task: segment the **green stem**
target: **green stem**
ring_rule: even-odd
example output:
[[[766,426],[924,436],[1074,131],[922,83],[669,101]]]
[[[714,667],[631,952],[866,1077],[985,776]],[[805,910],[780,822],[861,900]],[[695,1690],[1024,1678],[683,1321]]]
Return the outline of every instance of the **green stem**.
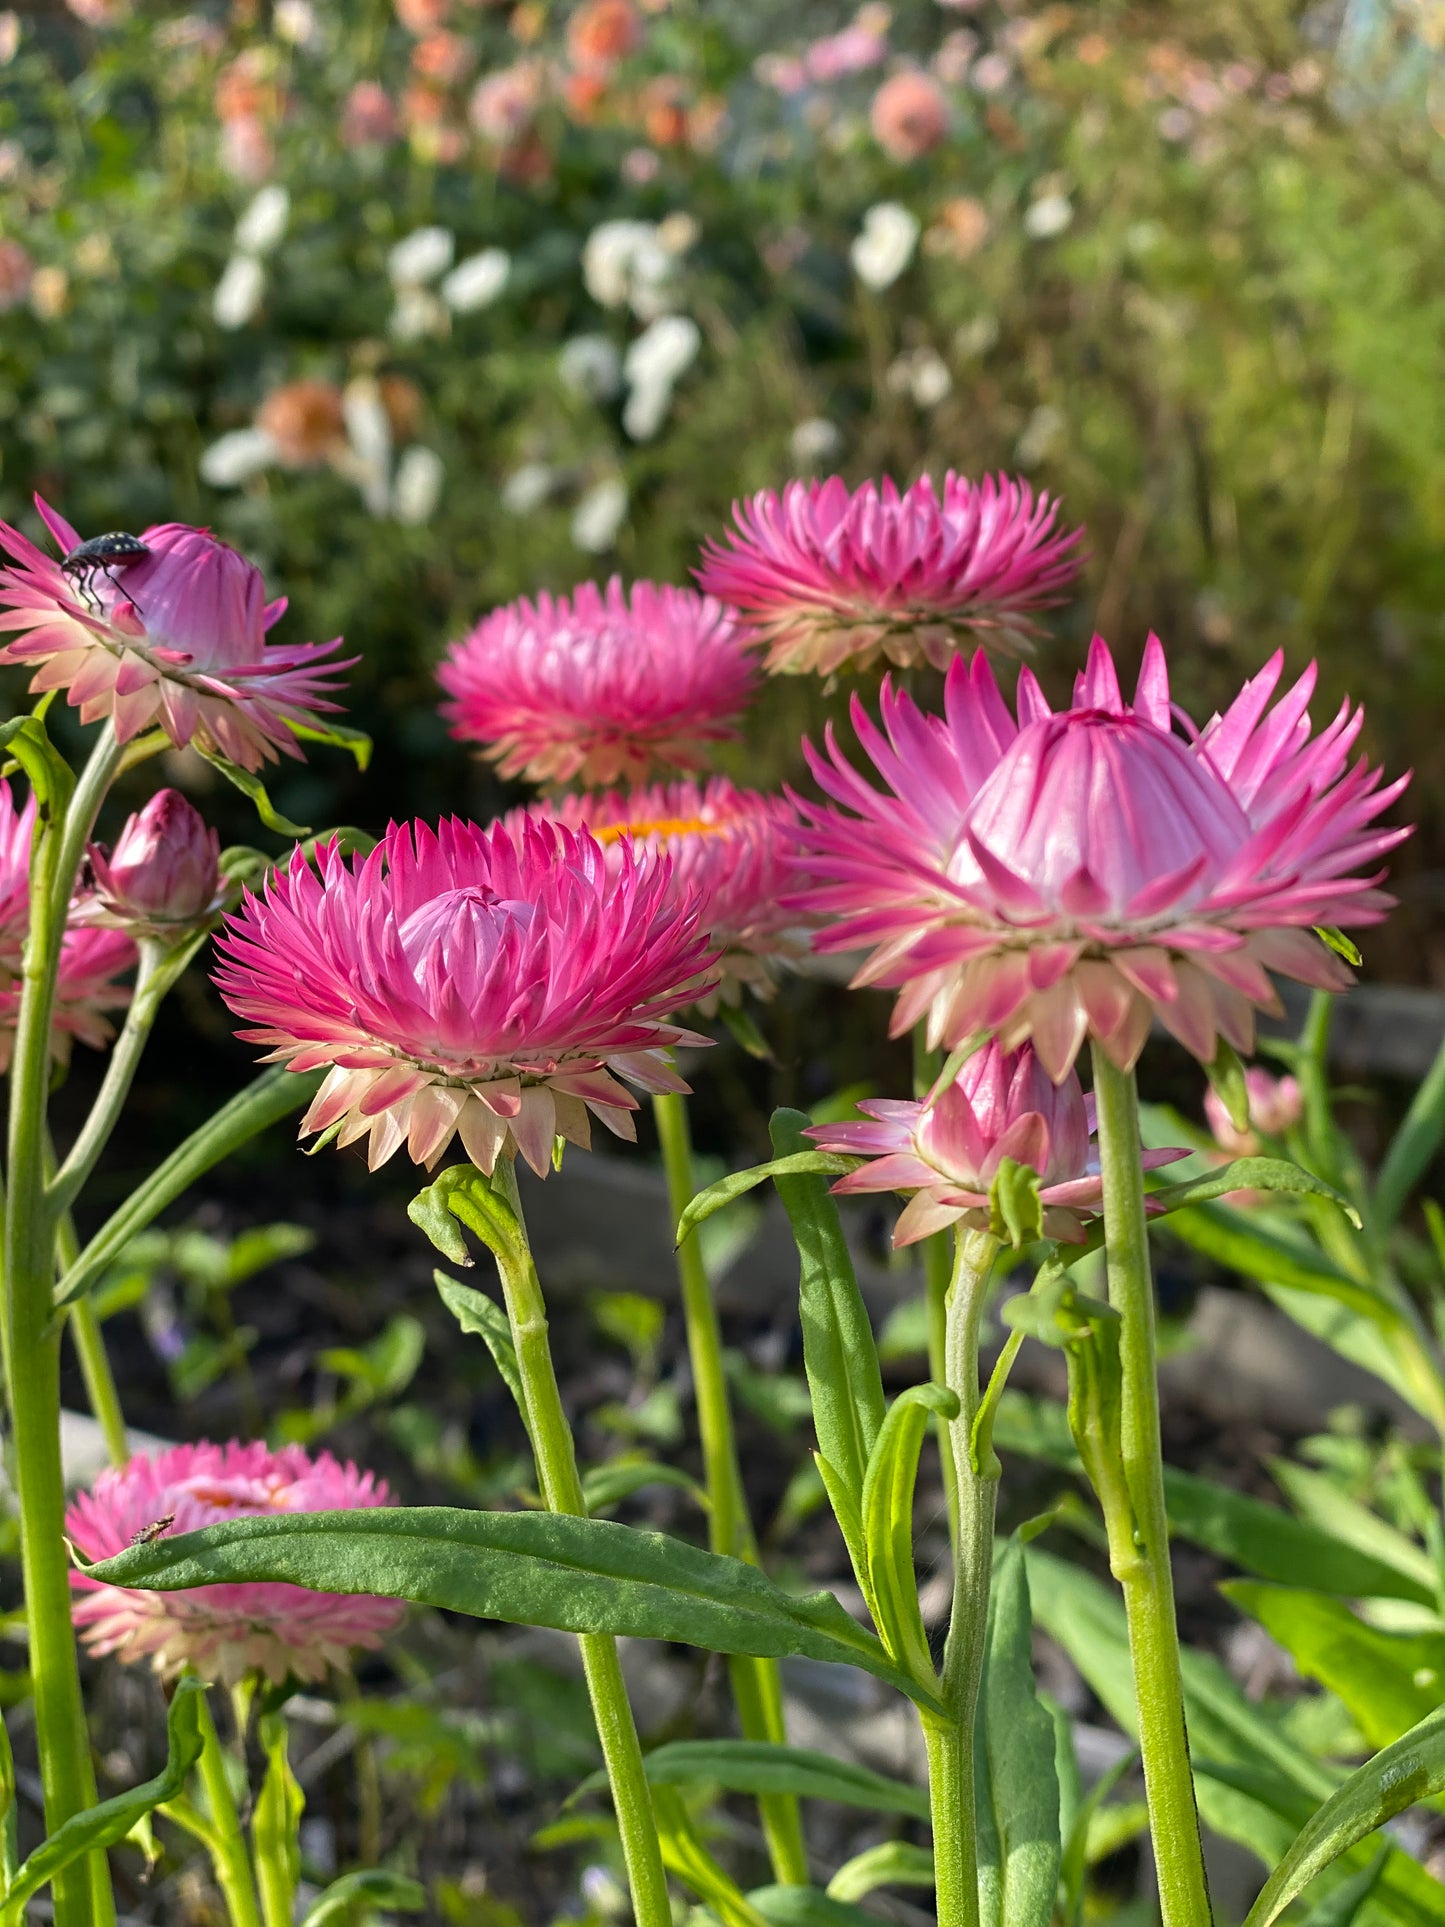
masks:
[[[73,1203],[109,1139],[127,1097],[159,1007],[157,972],[165,953],[154,943],[142,942],[133,994],[122,1029],[111,1050],[102,1084],[78,1136],[48,1188],[51,1210],[59,1213]],[[175,973],[165,972],[163,985],[167,989]]]
[[[940,1384],[946,1383],[948,1302],[955,1252],[947,1230],[920,1240],[924,1279],[930,1381]],[[948,1421],[940,1416],[935,1423],[949,1521],[951,1546],[956,1550],[959,1542],[959,1495]],[[942,1070],[942,1053],[927,1046],[925,1020],[916,1025],[912,1033],[914,1098],[924,1099]]]
[[[757,1564],[757,1552],[739,1465],[717,1312],[699,1240],[694,1232],[677,1249],[676,1260],[694,1385],[706,1489],[710,1503],[709,1542],[712,1549]],[[779,1670],[776,1660],[736,1655],[729,1658],[729,1671],[741,1729],[748,1740],[787,1744]],[[653,1107],[666,1177],[673,1226],[697,1193],[685,1097],[669,1093],[654,1096]],[[789,1794],[762,1794],[757,1801],[775,1878],[782,1884],[808,1885],[809,1871],[798,1801]]]
[[[100,1425],[110,1459],[117,1468],[128,1464],[131,1454],[125,1421],[99,1318],[89,1296],[77,1301],[69,1315],[70,1335],[82,1373],[92,1414]],[[57,1221],[55,1241],[57,1274],[62,1275],[77,1261],[79,1243],[71,1214],[64,1210]]]
[[[198,1770],[206,1798],[210,1827],[208,1840],[216,1876],[227,1905],[232,1927],[263,1927],[253,1872],[229,1778],[226,1758],[206,1696],[199,1699],[203,1744]]]
[[[494,1247],[511,1325],[542,1495],[549,1510],[582,1518],[586,1511],[570,1427],[563,1407],[550,1352],[545,1302],[526,1235],[512,1159],[500,1157],[491,1182],[515,1219],[522,1238],[517,1246],[505,1241]],[[671,1927],[672,1913],[649,1786],[615,1641],[610,1635],[578,1635],[584,1673],[609,1781],[630,1884],[636,1927]]]
[[[978,1362],[979,1336],[989,1279],[998,1244],[987,1232],[958,1231],[947,1313],[944,1383],[959,1396],[959,1413],[948,1425],[949,1449],[959,1503],[952,1607],[941,1676],[948,1719],[925,1718],[934,1845],[936,1908],[939,1927],[978,1927],[979,1913],[975,1788],[975,1719],[985,1650],[999,1466],[991,1450],[981,1467],[974,1463],[972,1436],[981,1401]]]
[[[1186,1726],[1167,1527],[1156,1359],[1154,1294],[1147,1237],[1136,1090],[1132,1073],[1120,1072],[1096,1046],[1093,1061],[1103,1193],[1109,1299],[1119,1316],[1122,1384],[1120,1447],[1131,1520],[1109,1520],[1111,1547],[1133,1545],[1134,1557],[1112,1558],[1124,1595],[1134,1676],[1140,1740],[1157,1873],[1163,1927],[1210,1927],[1212,1915],[1204,1867]]]
[[[64,1538],[65,1492],[60,1449],[60,1331],[52,1313],[55,1218],[44,1197],[51,1023],[65,918],[85,844],[119,756],[110,724],[105,725],[62,821],[38,824],[32,860],[29,927],[10,1079],[4,1321],[23,1573],[46,1823],[50,1833],[96,1800],[70,1611],[68,1565]],[[65,1869],[53,1882],[55,1927],[91,1927],[114,1916],[105,1858],[97,1853]]]

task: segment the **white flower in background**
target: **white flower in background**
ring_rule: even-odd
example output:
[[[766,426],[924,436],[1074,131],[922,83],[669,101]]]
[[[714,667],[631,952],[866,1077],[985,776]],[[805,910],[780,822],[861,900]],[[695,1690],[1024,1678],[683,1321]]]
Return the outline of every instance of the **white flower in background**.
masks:
[[[404,286],[398,289],[396,302],[389,324],[389,331],[398,341],[413,341],[429,336],[445,336],[449,328],[449,315],[445,303],[430,289],[417,286]]]
[[[1063,193],[1049,193],[1034,201],[1023,215],[1023,231],[1031,238],[1041,240],[1055,237],[1068,228],[1073,219],[1073,206]]]
[[[668,315],[656,319],[629,347],[624,362],[624,372],[630,391],[622,417],[625,430],[635,440],[648,440],[657,433],[666,417],[676,382],[697,357],[702,337],[696,323],[686,316]]]
[[[511,256],[504,250],[493,246],[466,258],[447,274],[441,285],[440,293],[449,308],[455,313],[470,313],[491,305],[505,289],[511,270]]]
[[[228,262],[215,289],[212,300],[212,315],[218,326],[228,330],[239,329],[252,319],[260,307],[265,288],[265,271],[260,261],[250,254],[235,254]]]
[[[392,511],[396,520],[407,526],[423,526],[432,518],[440,501],[445,478],[444,465],[436,452],[426,446],[413,446],[404,452],[397,465],[392,492]]]
[[[306,50],[316,49],[321,44],[322,36],[317,15],[309,0],[276,0],[272,14],[274,28],[278,37],[293,45]]]
[[[563,345],[558,358],[558,375],[564,387],[595,402],[607,402],[619,392],[622,381],[622,358],[616,345],[605,335],[593,333],[575,336]]]
[[[349,382],[343,393],[343,413],[349,447],[337,466],[360,490],[364,504],[374,516],[387,515],[391,502],[389,483],[392,443],[390,423],[376,378],[362,375]]]
[[[258,191],[237,220],[234,237],[234,246],[239,253],[261,256],[273,250],[284,236],[288,225],[291,203],[289,192],[283,185],[269,184]]]
[[[220,488],[237,487],[270,465],[276,457],[276,446],[271,436],[262,429],[248,427],[228,432],[220,437],[203,452],[198,465],[201,478],[211,486]]]
[[[1066,427],[1065,416],[1056,408],[1046,404],[1036,408],[1029,417],[1016,445],[1015,458],[1017,465],[1025,469],[1033,468],[1046,459],[1060,441]]]
[[[1000,329],[997,317],[990,313],[980,313],[954,331],[952,345],[955,355],[964,359],[974,359],[987,354],[999,341]]]
[[[842,444],[842,436],[835,424],[825,418],[815,417],[802,421],[795,426],[790,437],[789,448],[793,463],[800,468],[808,468],[827,462],[839,452]]]
[[[500,492],[501,504],[509,514],[523,516],[532,513],[547,500],[553,489],[554,473],[550,466],[541,462],[530,462],[522,465],[507,477]]]
[[[920,409],[936,407],[952,390],[952,378],[947,365],[932,347],[920,347],[900,354],[889,367],[886,374],[886,383],[891,392],[908,394]]]
[[[575,546],[588,553],[601,554],[611,549],[626,518],[629,497],[625,482],[617,475],[599,481],[586,491],[577,503],[570,525],[571,538]]]
[[[389,277],[397,288],[425,286],[451,268],[455,251],[455,238],[451,231],[441,226],[427,226],[414,231],[393,246],[388,255],[387,268]]]
[[[920,224],[909,210],[895,202],[884,202],[871,208],[865,213],[862,230],[851,246],[850,258],[855,271],[867,287],[880,292],[892,285],[910,264],[918,243]]]
[[[583,280],[588,291],[603,307],[618,308],[628,304],[639,319],[650,322],[677,306],[676,278],[679,259],[697,237],[697,226],[691,217],[672,215],[659,224],[621,219],[602,223],[588,236],[582,254]]]

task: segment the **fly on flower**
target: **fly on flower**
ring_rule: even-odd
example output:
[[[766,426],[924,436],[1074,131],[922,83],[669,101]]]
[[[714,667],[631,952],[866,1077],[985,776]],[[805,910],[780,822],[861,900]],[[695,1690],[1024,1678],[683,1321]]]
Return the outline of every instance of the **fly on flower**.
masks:
[[[113,573],[148,557],[152,551],[140,538],[126,532],[110,532],[81,542],[64,555],[59,565],[62,573],[70,577],[95,611],[100,612],[101,604],[94,594],[92,586],[96,574],[103,575],[119,594],[123,592]]]

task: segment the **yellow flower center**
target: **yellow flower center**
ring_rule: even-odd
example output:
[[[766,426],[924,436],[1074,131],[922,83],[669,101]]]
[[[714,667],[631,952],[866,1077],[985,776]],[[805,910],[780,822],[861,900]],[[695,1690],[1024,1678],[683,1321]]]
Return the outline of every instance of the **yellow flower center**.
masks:
[[[720,822],[707,822],[699,817],[646,819],[592,828],[592,833],[597,841],[605,845],[628,835],[639,838],[648,836],[677,837],[688,835],[725,834],[728,826]]]

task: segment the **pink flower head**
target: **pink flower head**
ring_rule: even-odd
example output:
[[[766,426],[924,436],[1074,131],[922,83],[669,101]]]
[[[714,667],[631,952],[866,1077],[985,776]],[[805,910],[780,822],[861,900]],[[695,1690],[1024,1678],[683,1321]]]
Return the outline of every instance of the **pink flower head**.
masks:
[[[954,1045],[983,1030],[1011,1049],[1031,1038],[1049,1074],[1062,1080],[1089,1034],[1122,1069],[1134,1064],[1155,1014],[1194,1055],[1209,1062],[1220,1033],[1242,1054],[1252,1049],[1254,1006],[1278,1011],[1269,969],[1329,990],[1348,986],[1350,975],[1310,926],[1375,924],[1393,901],[1375,888],[1383,873],[1358,876],[1409,832],[1374,826],[1408,779],[1381,789],[1379,771],[1348,760],[1363,718],[1348,705],[1316,736],[1306,708],[1316,680],[1313,666],[1269,709],[1284,667],[1278,654],[1202,732],[1175,733],[1163,646],[1151,635],[1132,706],[1122,698],[1109,648],[1097,637],[1069,708],[1054,714],[1031,672],[1020,671],[1015,720],[983,655],[949,669],[943,717],[929,716],[884,682],[881,731],[854,700],[853,724],[885,787],[866,784],[832,742],[809,761],[821,785],[847,813],[808,805],[798,864],[800,906],[837,922],[813,939],[818,949],[876,946],[854,981],[901,987],[892,1027],[899,1034],[927,1014],[930,1041]]]
[[[578,778],[589,784],[640,781],[653,766],[693,769],[705,761],[706,746],[735,736],[733,721],[749,701],[757,678],[733,612],[689,589],[636,582],[629,596],[616,576],[603,589],[583,583],[570,598],[540,595],[535,604],[524,598],[494,611],[450,651],[437,674],[451,700],[443,707],[456,737],[480,743],[504,776],[560,784]]]
[[[1303,1113],[1303,1095],[1298,1081],[1292,1076],[1277,1077],[1259,1066],[1250,1066],[1245,1073],[1250,1127],[1242,1131],[1234,1124],[1217,1092],[1211,1087],[1205,1092],[1204,1107],[1209,1127],[1217,1143],[1232,1157],[1239,1158],[1260,1155],[1262,1137],[1278,1138],[1299,1121]]]
[[[548,1170],[557,1134],[586,1147],[589,1110],[618,1135],[630,1137],[636,1102],[618,1077],[652,1091],[686,1090],[664,1054],[672,1044],[702,1042],[668,1020],[668,1014],[695,999],[717,976],[694,896],[674,893],[667,864],[606,851],[587,833],[536,822],[482,829],[451,819],[436,828],[393,825],[372,855],[347,863],[333,843],[318,851],[319,876],[300,852],[227,922],[216,981],[230,1009],[254,1027],[240,1033],[298,1071],[332,1067],[301,1123],[301,1132],[335,1132],[342,1146],[366,1136],[373,1170],[405,1144],[414,1162],[431,1167],[459,1132],[470,1161],[486,1172],[514,1144],[540,1176]]]
[[[902,163],[915,162],[940,144],[947,135],[949,121],[948,104],[942,89],[934,78],[916,70],[905,70],[892,75],[877,91],[870,110],[870,124],[875,137],[889,158]]]
[[[754,638],[768,644],[767,668],[774,673],[832,672],[845,664],[860,669],[882,653],[900,666],[926,661],[945,668],[966,632],[1003,646],[1020,647],[1035,627],[1029,613],[1058,601],[1079,568],[1079,530],[1056,535],[1058,504],[1026,483],[999,476],[977,485],[949,471],[939,493],[926,476],[901,493],[889,478],[851,493],[841,479],[789,482],[781,496],[766,490],[734,508],[735,528],[722,543],[707,543],[698,579],[705,592],[742,610]]]
[[[405,1601],[369,1596],[314,1592],[293,1584],[268,1582],[223,1583],[167,1593],[103,1585],[81,1570],[72,1570],[73,1619],[90,1651],[132,1663],[148,1658],[163,1679],[174,1679],[189,1665],[204,1678],[232,1684],[257,1673],[277,1684],[291,1675],[305,1682],[320,1680],[330,1667],[343,1667],[354,1648],[374,1648],[405,1614]],[[235,1518],[377,1507],[389,1501],[387,1484],[324,1451],[313,1459],[297,1444],[273,1452],[262,1443],[181,1444],[100,1473],[91,1491],[80,1493],[66,1514],[65,1534],[91,1562],[115,1556],[146,1531],[169,1518],[168,1533],[184,1534]]]
[[[136,962],[136,948],[129,936],[119,931],[69,927],[64,935],[51,1026],[51,1052],[58,1061],[67,1062],[73,1037],[99,1049],[114,1035],[106,1013],[129,1003],[130,990],[113,981]],[[9,1068],[19,1012],[24,944],[29,930],[29,867],[36,812],[34,795],[17,811],[8,781],[0,780],[0,1074]]]
[[[610,850],[610,861],[621,864],[624,845],[637,857],[662,855],[670,861],[673,891],[700,897],[702,926],[712,947],[722,953],[723,980],[717,991],[725,1001],[737,1003],[743,984],[764,998],[773,994],[777,966],[806,953],[809,943],[796,914],[779,903],[787,875],[788,837],[798,824],[794,806],[784,797],[737,789],[726,777],[714,776],[704,784],[686,778],[640,790],[571,795],[515,814],[546,818],[589,833]],[[717,998],[701,1000],[705,1014],[711,1014]]]
[[[279,752],[300,758],[294,728],[338,707],[326,699],[341,664],[318,665],[341,644],[271,646],[264,635],[285,610],[285,599],[266,604],[261,574],[248,560],[204,530],[174,523],[151,527],[140,536],[150,555],[113,570],[114,581],[97,571],[85,590],[19,531],[0,521],[0,546],[16,565],[0,571],[0,629],[22,632],[0,650],[0,661],[34,667],[32,692],[64,688],[86,724],[110,716],[122,743],[157,723],[178,748],[194,742],[252,771]],[[65,555],[81,544],[77,531],[37,496],[38,511]]]
[[[93,888],[82,897],[74,912],[79,920],[127,928],[136,936],[173,939],[208,918],[220,904],[219,838],[185,797],[169,787],[156,793],[142,811],[129,817],[112,853],[92,844],[88,854]]]
[[[931,1101],[867,1100],[858,1105],[870,1121],[813,1126],[805,1134],[826,1151],[871,1159],[833,1184],[839,1194],[899,1191],[913,1194],[895,1226],[894,1242],[899,1248],[960,1222],[987,1230],[991,1187],[1005,1159],[1030,1168],[1039,1176],[1045,1236],[1072,1242],[1082,1240],[1084,1220],[1102,1209],[1102,1179],[1092,1145],[1092,1105],[1072,1071],[1056,1086],[1029,1046],[1010,1054],[991,1041],[966,1060],[956,1080]],[[1150,1169],[1188,1155],[1173,1149],[1145,1153],[1144,1164]]]
[[[886,38],[866,25],[856,21],[839,31],[814,41],[806,51],[804,58],[809,78],[825,84],[876,67],[886,58],[888,49]]]
[[[401,119],[387,90],[377,81],[360,81],[353,86],[343,104],[340,131],[341,142],[348,148],[389,145],[399,136]]]

